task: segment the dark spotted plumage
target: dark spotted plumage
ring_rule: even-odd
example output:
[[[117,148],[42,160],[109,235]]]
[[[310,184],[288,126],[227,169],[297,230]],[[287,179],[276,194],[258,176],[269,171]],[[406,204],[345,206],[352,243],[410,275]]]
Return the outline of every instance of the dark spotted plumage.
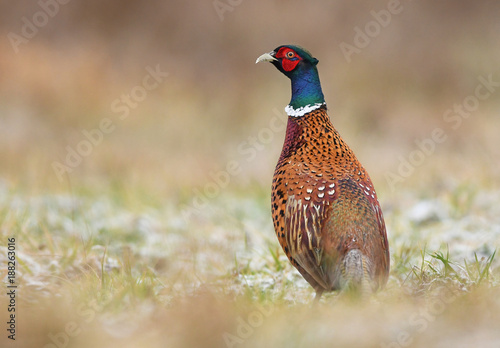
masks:
[[[258,59],[270,61],[292,79],[292,101],[288,109],[293,116],[289,116],[284,145],[274,173],[272,188],[272,217],[279,242],[291,262],[316,291],[318,299],[324,291],[333,291],[349,286],[357,289],[374,291],[385,285],[388,277],[390,258],[383,215],[370,177],[330,121],[320,88],[308,88],[307,83],[319,83],[319,76],[315,80],[309,76],[317,75],[316,60],[306,51],[294,46],[281,46]],[[298,57],[298,63],[282,63],[289,57]],[[299,114],[302,106],[314,110]],[[293,95],[307,90],[314,95]],[[293,106],[294,97],[303,101]],[[285,69],[294,66],[289,72]]]

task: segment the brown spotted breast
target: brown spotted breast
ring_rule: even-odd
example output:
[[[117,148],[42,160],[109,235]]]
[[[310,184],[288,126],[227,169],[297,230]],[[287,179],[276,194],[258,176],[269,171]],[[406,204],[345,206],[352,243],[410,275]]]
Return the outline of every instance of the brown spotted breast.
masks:
[[[274,173],[272,189],[272,214],[274,226],[279,242],[290,261],[317,292],[320,297],[323,291],[337,290],[349,285],[358,286],[364,282],[373,292],[387,282],[390,261],[388,244],[383,216],[375,191],[369,176],[352,151],[331,124],[324,105],[300,117],[289,116],[284,146]]]

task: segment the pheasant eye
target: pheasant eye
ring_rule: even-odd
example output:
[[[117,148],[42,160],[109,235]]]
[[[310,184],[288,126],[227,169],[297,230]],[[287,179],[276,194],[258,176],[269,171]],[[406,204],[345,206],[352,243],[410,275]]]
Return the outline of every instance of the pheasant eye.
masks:
[[[286,57],[290,59],[295,57],[295,55],[293,51],[289,51],[286,53]]]

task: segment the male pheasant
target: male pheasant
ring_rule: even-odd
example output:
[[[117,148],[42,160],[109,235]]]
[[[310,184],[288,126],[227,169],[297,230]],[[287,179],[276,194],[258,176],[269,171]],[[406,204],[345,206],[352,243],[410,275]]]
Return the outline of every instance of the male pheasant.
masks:
[[[385,285],[388,278],[390,259],[384,219],[373,185],[368,174],[330,121],[320,83],[317,67],[318,60],[307,51],[297,46],[278,46],[274,51],[261,55],[256,62],[268,61],[291,80],[292,92],[291,100],[285,110],[289,116],[283,148],[274,173],[272,189],[272,213],[274,226],[279,242],[290,261],[316,291],[316,301],[326,291],[340,290],[348,288],[364,294],[373,292]]]

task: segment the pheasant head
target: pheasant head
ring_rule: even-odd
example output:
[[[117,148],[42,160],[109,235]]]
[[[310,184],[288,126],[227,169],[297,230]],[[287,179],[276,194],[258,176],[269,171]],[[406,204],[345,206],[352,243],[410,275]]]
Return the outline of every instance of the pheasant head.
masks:
[[[309,112],[311,107],[315,106],[319,107],[325,103],[324,96],[321,87],[318,71],[316,67],[319,61],[315,58],[306,50],[297,46],[289,45],[284,45],[278,47],[271,52],[263,54],[257,59],[256,63],[267,61],[274,65],[280,71],[285,75],[290,78],[292,87],[292,95],[287,112],[290,114],[296,113],[300,110]]]

